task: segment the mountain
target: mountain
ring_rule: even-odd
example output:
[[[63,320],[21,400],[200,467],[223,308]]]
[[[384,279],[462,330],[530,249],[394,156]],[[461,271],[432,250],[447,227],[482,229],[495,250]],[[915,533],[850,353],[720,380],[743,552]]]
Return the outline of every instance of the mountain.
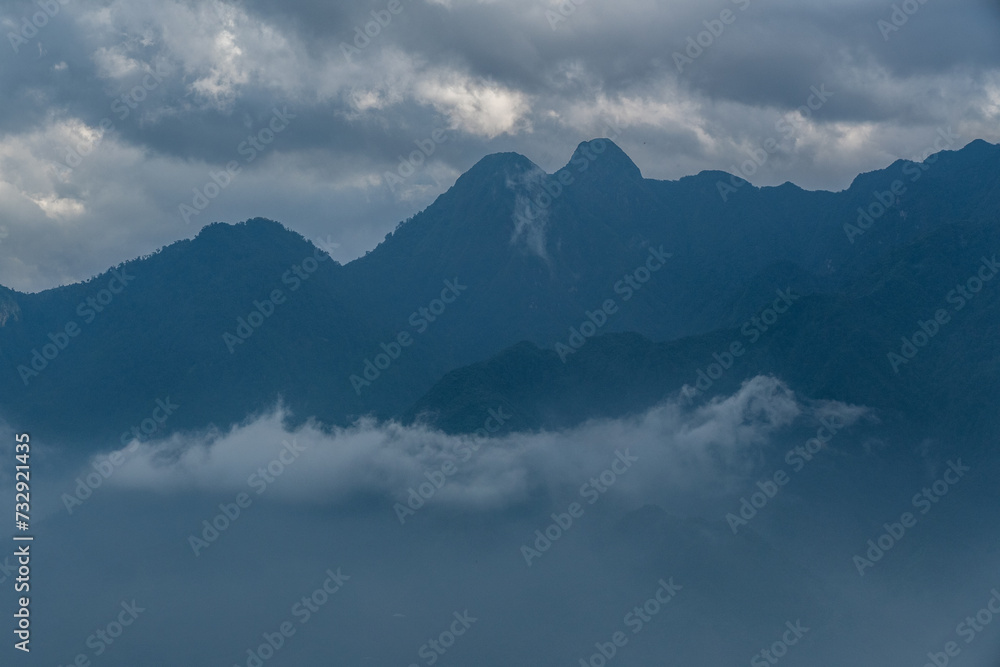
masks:
[[[734,391],[746,380],[760,374],[777,376],[805,396],[872,407],[899,433],[977,439],[997,431],[996,407],[1000,398],[1000,225],[960,223],[934,229],[926,235],[887,252],[881,263],[834,293],[803,293],[793,289],[774,291],[790,296],[786,311],[769,328],[763,311],[747,318],[742,326],[660,343],[635,333],[596,336],[568,355],[525,342],[511,347],[488,360],[449,372],[405,414],[406,421],[423,421],[451,433],[476,429],[484,405],[505,406],[523,429],[555,429],[573,426],[589,419],[637,414],[671,397],[691,406]]]
[[[997,311],[989,287],[917,358],[896,376],[885,357],[943,304],[947,292],[996,250],[1000,147],[979,141],[916,164],[904,161],[859,177],[843,192],[806,191],[792,185],[758,188],[718,171],[673,181],[646,180],[636,165],[609,139],[582,143],[564,168],[550,175],[522,156],[510,153],[486,156],[426,209],[399,226],[376,249],[345,265],[336,264],[304,238],[272,220],[209,225],[196,236],[82,282],[30,295],[0,289],[0,416],[12,424],[30,424],[40,436],[89,448],[110,448],[143,420],[160,435],[179,429],[224,428],[282,400],[299,421],[311,417],[339,425],[368,413],[383,418],[438,414],[449,429],[474,429],[470,395],[517,402],[526,428],[630,411],[677,390],[727,342],[741,338],[742,324],[774,303],[777,290],[792,290],[800,299],[718,387],[729,386],[751,371],[777,373],[809,396],[841,398],[905,414],[948,414],[973,383],[988,390],[956,408],[971,415],[995,397]],[[596,335],[563,363],[555,349],[591,322]],[[166,418],[157,400],[177,405]],[[854,387],[858,372],[875,379]],[[612,401],[602,387],[618,388]]]

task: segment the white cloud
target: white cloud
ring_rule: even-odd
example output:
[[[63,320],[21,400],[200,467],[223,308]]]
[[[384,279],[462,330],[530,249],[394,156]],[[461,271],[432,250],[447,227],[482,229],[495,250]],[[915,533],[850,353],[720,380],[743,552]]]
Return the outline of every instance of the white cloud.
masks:
[[[414,88],[417,101],[429,103],[450,119],[452,129],[460,129],[471,134],[493,138],[501,134],[515,134],[531,131],[531,123],[527,117],[531,110],[528,96],[523,93],[480,78],[475,78],[452,72],[441,72],[419,81]]]
[[[760,452],[797,422],[819,413],[838,416],[849,425],[865,414],[863,409],[832,403],[802,406],[784,384],[772,378],[759,377],[745,383],[737,393],[689,410],[669,401],[630,419],[594,421],[562,432],[520,433],[479,441],[470,436],[450,436],[419,426],[406,427],[395,423],[380,424],[367,420],[328,432],[310,423],[290,432],[283,427],[284,412],[280,409],[227,432],[181,437],[141,445],[110,481],[117,486],[164,492],[206,491],[227,492],[247,491],[249,476],[279,456],[285,442],[293,441],[304,450],[299,459],[286,465],[267,493],[290,502],[335,503],[359,494],[375,494],[398,500],[406,497],[408,489],[426,481],[425,471],[439,470],[446,461],[454,462],[459,472],[436,494],[434,502],[456,509],[497,509],[522,503],[539,490],[555,493],[568,489],[575,493],[580,484],[608,466],[619,449],[641,460],[617,493],[641,503],[668,493],[723,495],[731,481],[745,474],[759,460]]]
[[[513,228],[511,239],[512,245],[522,241],[526,248],[541,259],[548,261],[546,234],[549,208],[541,206],[538,202],[551,201],[551,196],[542,188],[546,174],[540,169],[533,169],[517,176],[509,175],[505,186],[515,194],[514,212],[512,216]]]

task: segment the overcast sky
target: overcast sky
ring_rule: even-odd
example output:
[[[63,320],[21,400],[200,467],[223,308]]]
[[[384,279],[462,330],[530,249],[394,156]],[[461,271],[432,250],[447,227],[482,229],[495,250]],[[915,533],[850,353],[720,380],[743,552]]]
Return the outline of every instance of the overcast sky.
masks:
[[[515,150],[551,173],[566,163],[579,141],[612,134],[648,178],[673,179],[707,169],[732,171],[773,137],[777,149],[749,179],[757,186],[791,181],[810,189],[843,190],[857,173],[886,166],[897,158],[922,158],[929,153],[941,129],[957,134],[961,146],[976,138],[1000,142],[1000,3],[990,0],[907,0],[908,15],[887,0],[684,0],[655,2],[651,0],[408,0],[340,3],[316,0],[274,2],[41,0],[0,4],[0,284],[27,292],[88,278],[109,266],[192,235],[211,221],[235,222],[257,216],[273,218],[312,239],[337,245],[333,257],[344,262],[374,247],[397,223],[425,207],[485,154]],[[418,146],[435,148],[412,175],[391,184],[385,176]],[[223,174],[231,162],[240,172]]]

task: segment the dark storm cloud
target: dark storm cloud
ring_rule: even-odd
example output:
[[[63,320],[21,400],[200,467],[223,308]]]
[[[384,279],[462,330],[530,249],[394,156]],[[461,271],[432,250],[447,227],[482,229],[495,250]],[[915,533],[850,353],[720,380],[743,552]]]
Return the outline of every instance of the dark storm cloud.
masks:
[[[893,3],[876,0],[821,2],[600,2],[401,0],[390,13],[388,0],[342,5],[320,2],[70,2],[14,53],[10,39],[39,5],[8,1],[0,9],[5,40],[0,58],[0,209],[8,236],[0,246],[0,284],[35,289],[85,277],[107,266],[195,232],[176,213],[211,172],[238,158],[241,143],[264,127],[278,107],[296,115],[292,123],[196,224],[269,214],[308,236],[340,238],[342,261],[364,253],[399,221],[427,205],[485,153],[513,150],[552,172],[565,164],[578,142],[606,134],[609,121],[622,130],[618,141],[650,178],[676,178],[705,169],[730,169],[775,132],[775,122],[805,105],[815,86],[834,93],[754,177],[762,186],[791,180],[807,188],[840,189],[857,174],[921,152],[939,127],[954,127],[964,141],[1000,139],[1000,47],[995,39],[1000,20],[995,3],[976,0],[924,3],[895,31],[878,24],[892,19]],[[402,189],[389,189],[384,176],[436,129],[447,130],[448,139]],[[94,150],[72,173],[57,167],[77,145]],[[707,36],[709,44],[678,72],[676,55]],[[719,35],[707,35],[726,10],[729,21]],[[109,132],[98,129],[105,118],[114,124]]]

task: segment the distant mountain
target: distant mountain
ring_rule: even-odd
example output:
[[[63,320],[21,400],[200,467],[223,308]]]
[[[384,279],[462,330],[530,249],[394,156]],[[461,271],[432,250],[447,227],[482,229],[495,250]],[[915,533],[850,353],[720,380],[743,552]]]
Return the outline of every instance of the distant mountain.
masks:
[[[938,153],[922,165],[902,161],[860,177],[845,192],[808,192],[791,185],[759,189],[718,171],[666,182],[643,179],[638,168],[612,141],[582,143],[564,169],[549,175],[517,153],[486,156],[425,210],[399,226],[376,249],[344,266],[332,261],[305,239],[274,222],[258,219],[236,225],[212,224],[197,235],[81,283],[28,295],[0,289],[0,417],[60,441],[109,448],[134,426],[165,417],[157,399],[177,404],[157,432],[235,423],[281,399],[297,416],[341,425],[364,413],[387,417],[436,413],[452,431],[479,427],[469,411],[477,399],[516,402],[525,427],[572,422],[592,415],[625,413],[678,389],[726,343],[743,337],[740,327],[775,301],[776,290],[791,290],[802,297],[715,387],[730,386],[749,372],[775,372],[809,395],[843,398],[909,414],[974,414],[994,399],[997,388],[997,306],[992,284],[897,376],[885,356],[941,306],[951,285],[996,251],[1000,192],[1000,147],[977,140],[959,151]],[[633,335],[588,338],[579,352],[565,354],[573,331],[590,330],[599,335],[629,332]]]
[[[802,294],[793,290],[783,292],[794,300],[765,332],[766,309],[740,327],[658,343],[637,334],[608,334],[588,340],[579,350],[565,356],[524,341],[485,361],[450,372],[406,412],[406,421],[420,420],[450,432],[465,432],[481,426],[483,406],[504,406],[520,429],[564,428],[590,419],[636,414],[669,397],[691,406],[736,390],[743,381],[760,374],[778,376],[806,397],[837,400],[876,408],[880,417],[913,434],[966,438],[995,433],[999,425],[996,406],[1000,404],[1000,226],[969,223],[942,227],[887,254],[882,263],[835,294]]]

